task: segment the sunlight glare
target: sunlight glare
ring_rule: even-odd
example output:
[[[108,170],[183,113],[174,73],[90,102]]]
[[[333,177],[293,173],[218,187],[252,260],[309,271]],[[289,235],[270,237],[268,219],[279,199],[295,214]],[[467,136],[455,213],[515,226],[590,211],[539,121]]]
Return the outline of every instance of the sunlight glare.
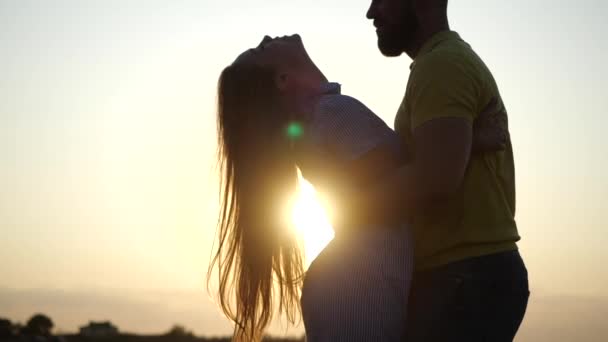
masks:
[[[292,210],[292,221],[296,230],[300,233],[304,241],[306,261],[307,268],[310,264],[334,237],[334,232],[329,220],[327,209],[323,207],[313,186],[303,178],[299,177],[300,189],[296,197]]]

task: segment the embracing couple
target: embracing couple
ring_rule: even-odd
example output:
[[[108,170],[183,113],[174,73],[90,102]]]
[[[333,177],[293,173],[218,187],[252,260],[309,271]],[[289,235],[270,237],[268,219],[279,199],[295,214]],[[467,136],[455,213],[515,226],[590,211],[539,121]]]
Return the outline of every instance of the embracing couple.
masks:
[[[218,251],[211,265],[219,269],[219,299],[224,312],[235,322],[235,341],[258,341],[277,309],[294,322],[302,314],[308,341],[512,341],[524,316],[529,295],[527,273],[516,244],[520,238],[515,224],[515,192],[514,163],[505,107],[492,74],[482,60],[456,32],[450,30],[447,17],[447,0],[373,0],[367,14],[377,29],[379,51],[391,58],[405,53],[413,59],[405,95],[396,115],[394,131],[360,101],[341,93],[340,84],[329,82],[309,57],[299,35],[277,38],[266,37],[254,48],[246,50],[221,73],[218,88],[218,127],[222,188]],[[334,219],[335,237],[304,274],[299,242],[281,214],[298,184],[297,168],[317,189],[331,198],[337,209]]]

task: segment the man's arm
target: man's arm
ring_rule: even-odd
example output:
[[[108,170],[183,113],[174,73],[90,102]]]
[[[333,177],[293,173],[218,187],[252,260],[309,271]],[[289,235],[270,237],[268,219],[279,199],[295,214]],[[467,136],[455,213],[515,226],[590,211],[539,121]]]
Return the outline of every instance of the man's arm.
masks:
[[[448,117],[430,120],[414,130],[415,152],[414,166],[417,176],[414,181],[418,184],[415,188],[419,198],[424,202],[445,198],[455,192],[461,186],[471,151],[472,135],[472,126],[468,120],[456,117]]]
[[[447,198],[455,192],[462,183],[471,152],[472,134],[472,127],[470,121],[464,118],[454,117],[447,117],[434,119],[423,124],[414,130],[415,152],[415,157],[410,163],[402,166],[374,186],[355,193],[345,194],[340,200],[344,205],[334,224],[338,226],[355,224],[403,222],[405,218],[409,217],[419,211],[423,210],[434,202]]]

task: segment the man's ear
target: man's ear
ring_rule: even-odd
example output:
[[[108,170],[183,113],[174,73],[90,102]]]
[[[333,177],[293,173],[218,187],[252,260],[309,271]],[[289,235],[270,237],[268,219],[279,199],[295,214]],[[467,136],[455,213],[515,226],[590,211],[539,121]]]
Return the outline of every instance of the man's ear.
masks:
[[[275,78],[275,83],[278,89],[282,91],[286,90],[288,86],[289,80],[289,75],[286,73],[278,73]]]

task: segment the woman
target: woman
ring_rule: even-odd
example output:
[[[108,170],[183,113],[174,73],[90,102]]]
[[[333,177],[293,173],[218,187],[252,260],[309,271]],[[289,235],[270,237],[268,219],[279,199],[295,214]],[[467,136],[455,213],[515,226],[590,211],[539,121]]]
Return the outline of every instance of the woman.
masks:
[[[318,190],[328,192],[368,184],[405,162],[396,133],[364,105],[351,97],[341,95],[339,85],[329,82],[309,57],[298,35],[273,39],[266,36],[257,47],[246,51],[221,73],[218,88],[218,131],[222,187],[222,200],[219,224],[219,244],[210,269],[217,266],[219,277],[219,300],[224,313],[235,322],[235,341],[259,341],[276,308],[294,323],[302,311],[308,341],[397,341],[402,338],[406,304],[412,269],[412,249],[405,224],[370,227],[349,227],[349,231],[337,231],[334,239],[309,268],[304,281],[301,251],[293,231],[281,214],[297,186],[297,167]],[[477,129],[487,143],[474,142],[477,148],[496,148],[500,134],[492,135],[495,127]],[[493,113],[484,111],[479,118],[489,117]]]

